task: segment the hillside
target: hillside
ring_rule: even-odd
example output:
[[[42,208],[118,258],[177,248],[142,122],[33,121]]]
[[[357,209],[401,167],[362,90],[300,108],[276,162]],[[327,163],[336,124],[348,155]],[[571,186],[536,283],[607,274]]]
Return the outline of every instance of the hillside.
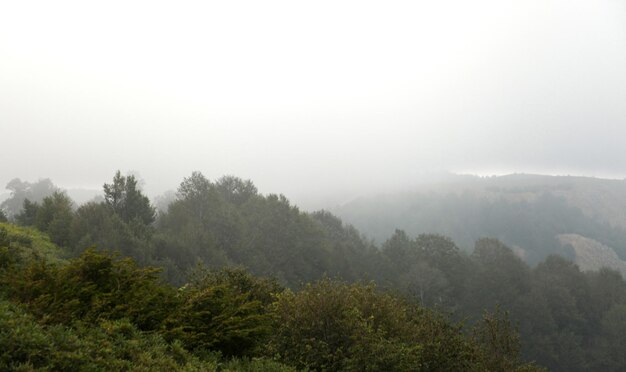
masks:
[[[620,259],[612,248],[606,246],[592,239],[589,239],[576,234],[563,234],[558,236],[558,240],[564,245],[569,245],[574,249],[576,258],[575,259],[576,264],[584,271],[597,271],[604,267],[610,268],[619,272],[626,277],[626,261]]]
[[[392,235],[396,228],[404,230],[410,235],[436,232],[450,237],[465,249],[470,249],[474,241],[482,237],[495,237],[513,247],[520,257],[533,265],[553,252],[574,259],[577,253],[568,246],[561,245],[556,236],[563,234],[575,234],[594,240],[611,248],[622,259],[626,259],[626,181],[579,177],[515,174],[501,177],[484,177],[453,175],[416,187],[410,191],[359,198],[330,210],[377,242],[382,242]]]

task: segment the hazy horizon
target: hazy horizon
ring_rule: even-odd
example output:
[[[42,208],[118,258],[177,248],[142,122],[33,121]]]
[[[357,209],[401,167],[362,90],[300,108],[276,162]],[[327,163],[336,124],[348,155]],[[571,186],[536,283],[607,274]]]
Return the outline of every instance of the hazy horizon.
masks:
[[[514,173],[569,174],[624,179],[626,170],[626,3],[617,0],[508,2],[479,0],[474,2],[335,2],[295,3],[286,1],[209,3],[193,2],[171,7],[161,2],[109,2],[103,5],[80,2],[9,2],[0,6],[0,128],[4,136],[0,150],[0,188],[16,177],[30,182],[45,177],[65,188],[100,188],[117,170],[139,172],[151,197],[174,188],[196,169],[212,180],[227,174],[253,180],[262,193],[282,193],[293,199],[367,193],[412,186],[426,174],[445,171],[484,175]]]
[[[476,177],[482,179],[520,175],[559,177],[589,178],[601,180],[622,181],[626,182],[626,178],[618,177],[577,174],[547,174],[528,172],[494,173],[490,172],[482,174],[476,173],[458,173],[445,171],[425,173],[410,182],[369,189],[361,188],[320,192],[298,193],[290,194],[281,190],[259,189],[262,194],[283,194],[295,205],[303,209],[310,211],[337,207],[361,197],[369,197],[380,195],[416,191],[422,186],[430,186],[451,181],[455,177]],[[78,205],[91,200],[96,196],[102,196],[102,184],[111,182],[111,179],[103,180],[101,184],[87,185],[74,185],[60,184],[51,179],[55,185],[63,190],[68,191]],[[154,202],[158,203],[159,199],[171,192],[175,192],[182,179],[169,187],[156,193],[146,192],[147,196]],[[151,190],[141,176],[139,172],[124,173],[139,176],[141,190]],[[0,191],[0,202],[11,196],[9,190],[4,189]],[[44,179],[50,179],[50,177],[40,177],[36,179],[20,179],[31,183]],[[213,181],[219,179],[219,177],[211,180]]]

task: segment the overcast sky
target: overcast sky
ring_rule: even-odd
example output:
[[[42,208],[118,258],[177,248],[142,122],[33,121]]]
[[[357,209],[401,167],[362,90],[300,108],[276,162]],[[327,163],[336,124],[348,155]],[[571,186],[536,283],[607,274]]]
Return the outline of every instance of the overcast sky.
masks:
[[[0,187],[16,176],[31,181],[43,176],[64,187],[98,187],[111,179],[116,169],[139,172],[151,195],[173,188],[195,169],[212,179],[228,173],[252,179],[263,192],[281,192],[295,197],[309,193],[383,188],[411,184],[424,172],[436,170],[477,173],[531,172],[626,177],[626,2],[622,0],[418,1],[187,1],[45,1],[20,1],[0,2]]]

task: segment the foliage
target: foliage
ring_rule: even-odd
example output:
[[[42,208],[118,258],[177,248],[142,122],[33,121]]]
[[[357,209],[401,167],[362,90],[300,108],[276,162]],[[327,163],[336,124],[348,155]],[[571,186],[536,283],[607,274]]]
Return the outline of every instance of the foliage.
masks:
[[[146,226],[154,222],[156,213],[154,207],[152,207],[148,198],[140,192],[138,185],[138,181],[134,175],[122,176],[120,171],[118,170],[115,175],[111,184],[104,184],[105,203],[125,222],[129,223],[134,220],[138,220]]]
[[[24,199],[22,211],[16,215],[15,214],[15,219],[17,223],[23,226],[31,226],[35,225],[37,218],[37,213],[39,209],[39,204],[35,202],[32,202],[28,199]]]
[[[31,318],[33,335],[49,334],[43,338],[53,345],[56,335],[104,341],[102,325],[129,323],[137,333],[127,341],[136,345],[142,338],[157,337],[169,348],[187,353],[196,361],[218,368],[286,369],[293,368],[360,370],[530,370],[537,368],[520,360],[534,361],[555,371],[590,370],[617,371],[625,369],[623,334],[626,305],[626,283],[619,273],[607,269],[586,273],[563,257],[549,256],[532,268],[499,239],[478,239],[471,254],[465,253],[449,238],[436,234],[410,235],[399,229],[379,249],[352,227],[326,211],[303,213],[282,195],[260,195],[252,183],[230,176],[212,182],[196,171],[182,182],[176,198],[153,225],[136,211],[152,209],[139,190],[135,178],[122,177],[118,172],[109,186],[109,201],[87,203],[72,212],[71,201],[58,192],[27,205],[17,221],[33,226],[29,228],[0,222],[0,293],[20,309],[11,312],[17,319],[19,311]],[[492,201],[488,224],[508,229],[505,235],[545,245],[547,234],[562,225],[585,227],[575,210],[561,209],[558,199],[547,197],[542,207]],[[548,212],[556,221],[536,220],[543,225],[539,235],[528,235],[531,225],[510,226],[517,220],[509,213],[523,215],[525,220]],[[350,284],[321,278],[330,275],[349,282],[374,280],[391,295],[370,285]],[[20,359],[25,370],[39,361],[34,353],[32,359]],[[99,355],[93,343],[79,350],[90,355]],[[141,366],[128,358],[114,356],[127,366]],[[126,203],[128,191],[141,203]],[[448,317],[469,324],[470,328],[449,322]],[[121,256],[101,251],[109,249],[120,251]],[[486,308],[504,310],[485,315]],[[69,227],[69,244],[62,227]],[[161,265],[163,272],[146,266]],[[601,231],[593,224],[588,231]],[[68,251],[76,258],[67,261]]]
[[[285,365],[273,360],[265,358],[258,358],[248,359],[245,358],[241,359],[232,359],[220,365],[220,371],[227,372],[296,372],[295,368]]]
[[[26,305],[30,312],[41,319],[43,323],[50,324],[61,323],[68,324],[77,319],[92,322],[101,319],[129,319],[141,330],[156,330],[175,305],[174,291],[160,284],[158,277],[158,269],[148,268],[140,268],[130,259],[118,259],[110,254],[87,250],[79,258],[71,260],[65,265],[59,267],[48,264],[44,261],[35,261],[18,274],[14,274],[14,282],[12,286],[11,297]]]
[[[487,304],[495,305],[501,303],[512,304],[516,299],[530,291],[531,287],[531,275],[529,267],[506,246],[496,239],[483,238],[477,241],[471,257],[473,261],[473,271],[467,276],[470,283],[466,292],[464,302],[466,306],[466,313],[476,318],[480,317]]]
[[[525,261],[532,265],[537,264],[551,254],[557,254],[571,258],[571,251],[560,244],[556,238],[558,234],[574,233],[593,239],[613,248],[621,259],[626,259],[626,229],[620,228],[592,217],[593,215],[573,206],[557,192],[516,190],[508,192],[497,192],[493,195],[470,192],[418,192],[358,199],[334,210],[339,217],[357,227],[361,232],[381,243],[386,241],[397,228],[403,230],[412,236],[427,233],[441,234],[451,238],[464,250],[470,252],[476,240],[485,237],[497,238],[510,247],[518,247],[523,249]],[[531,194],[535,195],[530,198],[526,198]]]
[[[150,227],[146,226],[135,220],[129,224],[125,222],[105,204],[90,202],[79,207],[72,223],[70,232],[72,249],[76,256],[89,247],[97,247],[104,250],[116,250],[125,256],[129,256],[143,264],[149,263],[151,255],[150,240],[153,232]]]
[[[241,205],[254,196],[258,195],[258,191],[255,185],[249,180],[241,180],[240,178],[232,176],[224,176],[215,183],[215,188],[227,202],[237,205]]]
[[[259,301],[263,306],[267,306],[274,302],[276,295],[284,291],[284,287],[281,286],[275,278],[259,277],[255,277],[243,267],[228,267],[218,270],[210,270],[203,266],[199,266],[194,270],[186,287],[203,288],[225,285],[231,288],[241,294],[247,294],[251,300]]]
[[[59,191],[54,191],[52,195],[44,197],[41,204],[25,199],[23,203],[23,207],[20,213],[15,216],[16,222],[23,226],[35,226],[39,231],[46,232],[55,244],[66,247],[70,247],[70,227],[74,216],[72,200],[63,192]]]
[[[241,269],[226,269],[218,272],[214,271],[194,280],[179,291],[181,306],[167,319],[168,337],[172,339],[180,339],[189,348],[193,350],[205,349],[216,350],[227,356],[253,354],[258,348],[262,341],[270,332],[270,318],[265,308],[272,300],[274,293],[280,288],[275,282],[264,279],[257,279]]]
[[[242,269],[230,269],[223,272],[210,272],[178,292],[158,280],[158,269],[138,267],[133,260],[90,249],[82,253],[80,257],[67,261],[55,259],[56,264],[47,261],[45,255],[36,253],[39,247],[44,253],[53,245],[32,229],[3,224],[0,230],[0,246],[2,250],[0,273],[0,294],[5,293],[15,304],[2,299],[0,307],[0,369],[21,369],[82,370],[86,369],[139,370],[216,370],[221,364],[217,351],[229,356],[247,355],[258,348],[260,340],[269,333],[270,320],[261,298],[268,305],[274,292],[282,289],[273,280],[253,277]],[[239,369],[252,371],[262,369],[284,371],[293,370],[270,360],[257,358],[252,360],[228,360],[221,370]]]
[[[92,202],[87,203],[78,208],[76,212],[70,228],[70,238],[72,248],[75,254],[79,254],[86,248],[94,246],[103,249],[114,249],[144,265],[149,264],[157,260],[154,256],[152,250],[152,241],[153,229],[152,224],[155,220],[156,212],[149,199],[140,191],[137,180],[134,175],[123,176],[117,171],[111,184],[104,184],[105,201],[100,203]]]
[[[0,303],[0,370],[57,370],[70,371],[93,370],[126,370],[147,371],[160,370],[215,371],[217,363],[213,361],[202,361],[182,348],[179,343],[167,344],[158,334],[148,334],[138,331],[134,325],[127,320],[101,321],[94,326],[87,323],[77,323],[70,327],[61,325],[46,327],[37,323],[35,319],[18,306],[3,300]]]
[[[51,242],[48,236],[32,228],[22,227],[7,223],[0,223],[0,270],[21,270],[31,263],[36,260],[42,259],[51,264],[56,264],[63,261],[62,256],[66,253]]]
[[[70,228],[73,218],[73,202],[64,192],[56,191],[51,196],[44,198],[41,204],[37,209],[35,216],[35,226],[41,231],[46,232],[54,243],[60,246],[68,247],[70,243]],[[25,204],[24,211],[27,211],[27,207]]]
[[[451,325],[442,318],[422,308],[385,293],[378,292],[373,285],[346,284],[325,279],[309,285],[296,293],[288,291],[280,295],[274,307],[275,319],[274,331],[268,346],[269,352],[279,356],[286,363],[301,368],[316,370],[456,370],[476,368],[477,357],[471,345],[456,326]]]
[[[382,252],[389,266],[386,271],[387,280],[395,287],[419,299],[421,304],[428,306],[449,307],[451,308],[455,298],[459,297],[464,291],[465,282],[469,274],[473,269],[467,259],[450,239],[434,234],[423,234],[412,240],[403,230],[396,230],[393,236],[383,245]]]
[[[27,199],[34,203],[39,203],[46,197],[52,195],[54,192],[59,190],[51,181],[50,179],[41,179],[33,183],[22,181],[18,178],[15,178],[8,183],[5,188],[11,191],[11,196],[0,204],[0,208],[7,214],[7,217],[12,218],[18,215],[21,211],[25,201]]]
[[[477,324],[473,330],[473,338],[482,350],[483,360],[483,366],[485,370],[494,371],[522,371],[539,370],[541,369],[531,364],[525,364],[520,361],[520,349],[521,347],[517,331],[512,325],[507,313],[503,311],[497,306],[495,312],[491,313],[485,312],[482,321]]]
[[[282,284],[295,288],[303,282],[318,279],[325,273],[347,276],[351,279],[361,278],[366,270],[362,270],[360,264],[366,266],[374,253],[354,230],[340,224],[334,226],[331,217],[320,214],[309,215],[298,210],[282,195],[260,196],[251,182],[232,177],[225,177],[213,183],[197,171],[183,180],[178,191],[178,199],[170,204],[167,212],[161,215],[158,222],[154,256],[163,261],[170,260],[167,267],[169,278],[179,285],[185,281],[181,273],[195,266],[198,260],[213,268],[236,264],[248,267],[254,274],[277,277]]]

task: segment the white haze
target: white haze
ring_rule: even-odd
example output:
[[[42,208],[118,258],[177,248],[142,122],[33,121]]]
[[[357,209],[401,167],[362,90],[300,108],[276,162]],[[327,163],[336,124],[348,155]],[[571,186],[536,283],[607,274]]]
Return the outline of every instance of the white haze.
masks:
[[[293,198],[366,192],[410,185],[426,172],[445,170],[478,174],[524,172],[622,177],[626,174],[626,3],[622,0],[426,1],[333,1],[201,1],[197,2],[119,1],[3,1],[0,9],[0,187],[16,176],[31,181],[47,176],[60,186],[97,188],[111,179],[116,169],[139,172],[151,196],[173,188],[195,169],[212,179],[227,173],[254,180],[262,192],[281,192]]]

